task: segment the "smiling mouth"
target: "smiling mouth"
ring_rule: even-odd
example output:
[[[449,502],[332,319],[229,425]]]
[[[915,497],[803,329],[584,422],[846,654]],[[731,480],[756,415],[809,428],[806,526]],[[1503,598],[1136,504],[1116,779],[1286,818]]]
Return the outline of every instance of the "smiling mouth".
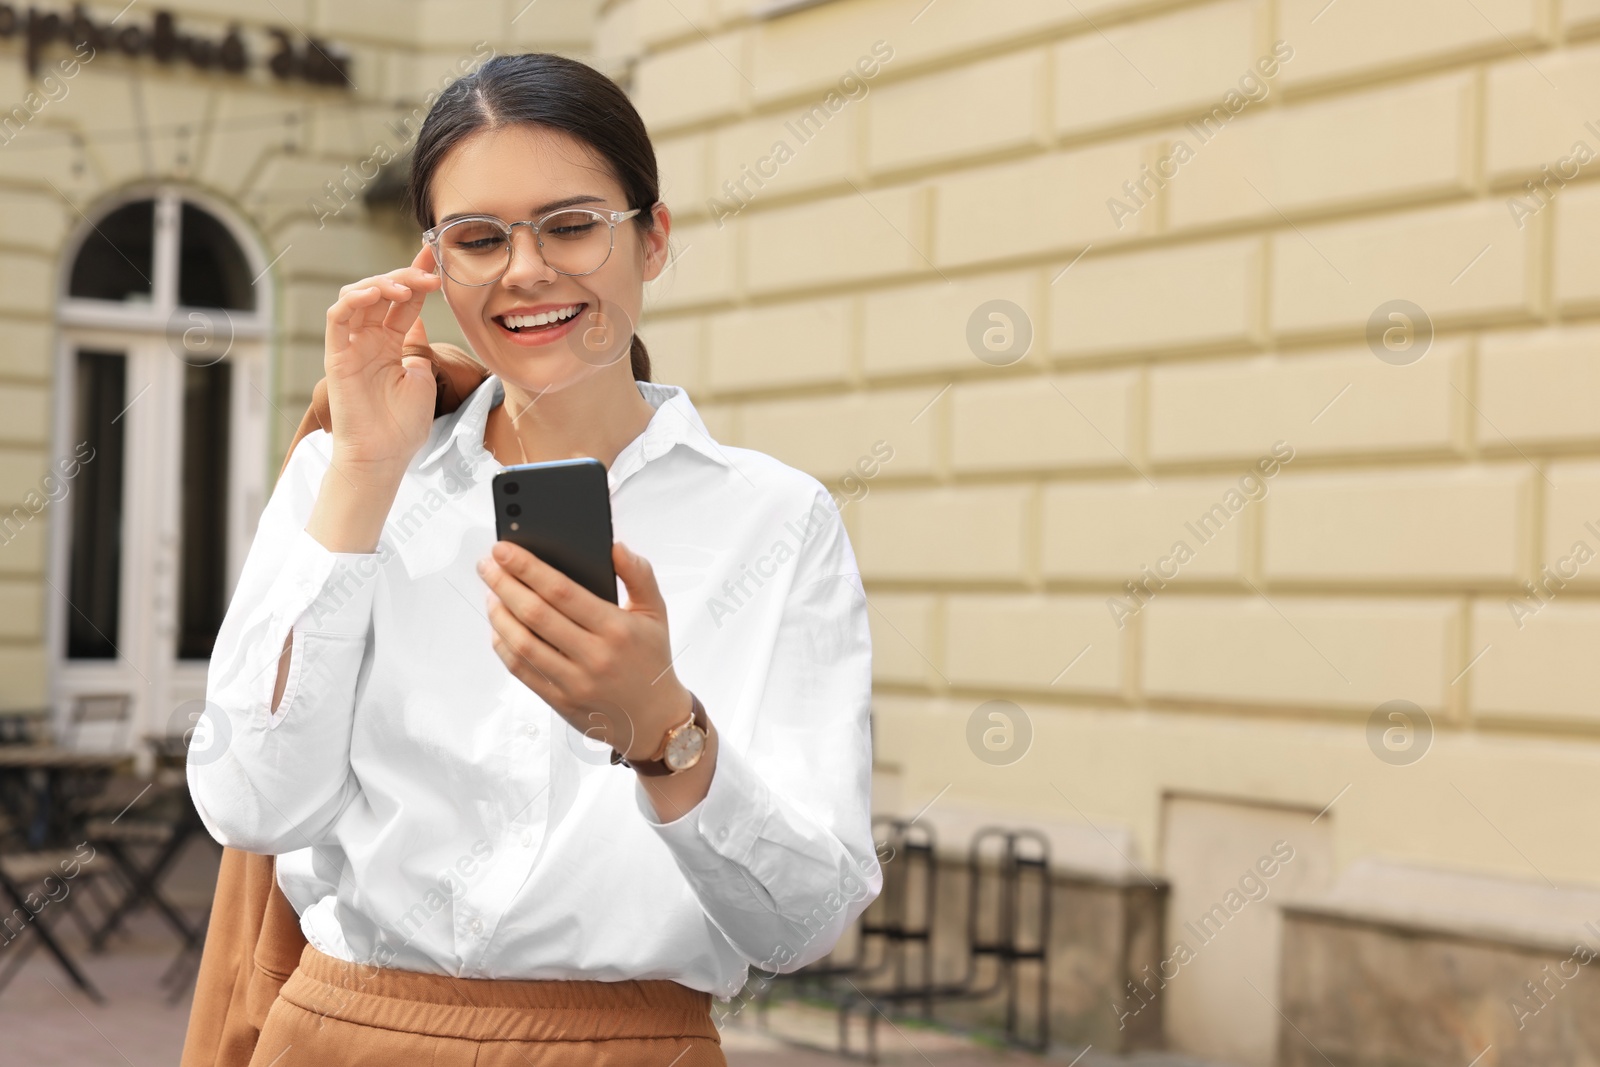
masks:
[[[509,331],[515,333],[535,333],[553,330],[579,315],[587,305],[582,302],[549,312],[533,315],[503,315],[494,317],[494,321]]]

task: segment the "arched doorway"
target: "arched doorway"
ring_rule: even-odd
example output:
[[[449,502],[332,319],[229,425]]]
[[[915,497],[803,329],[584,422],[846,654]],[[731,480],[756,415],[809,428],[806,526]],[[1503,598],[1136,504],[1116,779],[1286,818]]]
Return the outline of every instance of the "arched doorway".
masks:
[[[52,702],[58,732],[80,746],[143,750],[142,738],[187,727],[184,704],[204,698],[208,656],[266,495],[267,347],[272,304],[266,278],[267,263],[251,237],[217,205],[193,191],[164,187],[130,192],[81,226],[61,279],[53,462],[49,473],[63,488],[50,523],[49,649]],[[101,722],[84,708],[113,709]]]

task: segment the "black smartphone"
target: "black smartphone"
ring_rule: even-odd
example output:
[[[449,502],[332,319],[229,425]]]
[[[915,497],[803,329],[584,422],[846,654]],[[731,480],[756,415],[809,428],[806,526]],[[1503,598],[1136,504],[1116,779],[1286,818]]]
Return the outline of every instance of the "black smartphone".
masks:
[[[618,604],[612,556],[613,536],[608,485],[605,465],[592,457],[507,466],[492,477],[497,537],[525,548],[601,598]]]

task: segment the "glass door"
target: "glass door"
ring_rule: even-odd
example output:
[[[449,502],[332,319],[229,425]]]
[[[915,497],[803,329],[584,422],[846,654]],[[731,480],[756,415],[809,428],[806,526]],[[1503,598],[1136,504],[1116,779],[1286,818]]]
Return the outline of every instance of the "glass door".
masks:
[[[76,384],[72,400],[77,442],[56,475],[75,496],[72,509],[66,598],[72,609],[66,620],[66,655],[73,660],[115,660],[122,631],[122,520],[125,492],[124,425],[119,418],[127,401],[128,353],[123,351],[83,347],[74,352]]]
[[[72,368],[71,442],[56,464],[62,486],[64,581],[57,584],[62,642],[56,677],[63,731],[77,743],[92,748],[137,744],[143,734],[164,732],[185,704],[204,699],[207,663],[265,493],[257,448],[240,447],[238,429],[264,431],[250,410],[253,390],[262,388],[259,345],[204,364],[175,359],[162,341],[124,343],[120,350],[97,340],[80,340],[69,345]],[[125,692],[131,699],[127,724],[74,727],[71,710],[81,697]]]
[[[225,360],[206,366],[184,365],[179,390],[180,424],[179,445],[175,635],[175,658],[181,661],[208,661],[227,603],[228,498],[231,490],[229,472],[233,364]]]

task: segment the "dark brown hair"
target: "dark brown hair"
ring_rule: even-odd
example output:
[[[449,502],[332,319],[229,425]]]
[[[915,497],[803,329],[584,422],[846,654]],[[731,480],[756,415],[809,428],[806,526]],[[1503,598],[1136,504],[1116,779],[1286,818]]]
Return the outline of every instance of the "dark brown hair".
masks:
[[[474,71],[453,82],[432,105],[418,133],[405,195],[406,205],[423,230],[433,227],[434,220],[429,198],[430,179],[450,149],[474,132],[517,124],[533,124],[564,132],[586,144],[607,161],[630,206],[644,209],[631,220],[647,233],[656,225],[650,209],[659,198],[659,180],[655,153],[642,119],[621,87],[591,66],[553,53],[523,53],[493,56]],[[650,381],[650,358],[636,331],[631,340],[630,359],[634,379]]]

